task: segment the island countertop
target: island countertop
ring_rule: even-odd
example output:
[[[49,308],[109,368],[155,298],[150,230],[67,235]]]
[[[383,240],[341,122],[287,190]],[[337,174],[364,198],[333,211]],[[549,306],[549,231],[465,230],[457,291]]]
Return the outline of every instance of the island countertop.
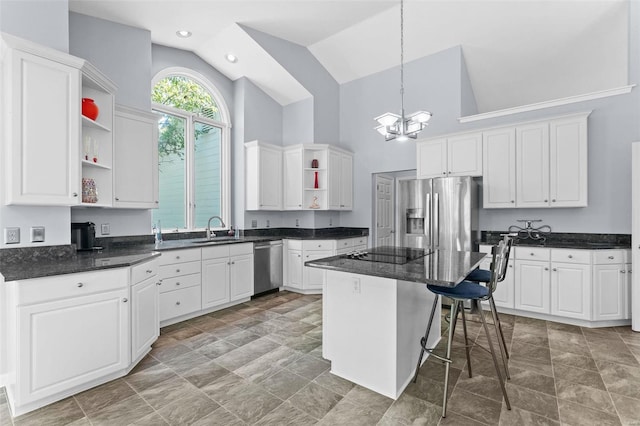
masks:
[[[380,246],[367,250],[365,256],[359,256],[351,254],[341,255],[304,262],[305,266],[371,276],[395,279],[405,281],[451,287],[462,281],[470,271],[477,267],[486,255],[484,253],[460,251],[420,249],[413,249],[402,247]],[[400,251],[408,253],[406,257]]]

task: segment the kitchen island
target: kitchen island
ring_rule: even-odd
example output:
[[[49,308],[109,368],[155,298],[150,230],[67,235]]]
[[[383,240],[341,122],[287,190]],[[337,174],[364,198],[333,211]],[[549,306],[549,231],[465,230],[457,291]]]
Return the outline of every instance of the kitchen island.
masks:
[[[420,350],[419,342],[423,335],[435,295],[426,289],[426,284],[455,286],[486,257],[484,253],[417,249],[398,247],[375,247],[364,253],[343,255],[306,262],[306,266],[327,269],[327,277],[323,292],[323,357],[331,361],[331,373],[391,398],[397,399],[413,377]],[[429,346],[434,346],[440,338],[440,312],[438,308],[428,340]]]

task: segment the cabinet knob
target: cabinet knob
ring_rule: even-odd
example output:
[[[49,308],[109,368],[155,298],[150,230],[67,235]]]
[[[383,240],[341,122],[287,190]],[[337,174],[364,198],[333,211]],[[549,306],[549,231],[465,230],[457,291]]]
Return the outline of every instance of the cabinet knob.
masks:
[[[614,256],[608,256],[608,260],[609,259],[613,260],[614,258]]]
[[[159,204],[159,200],[158,202],[156,199],[155,204]]]
[[[181,283],[180,282],[176,282],[176,286],[179,286]]]
[[[544,201],[545,203],[548,202],[548,199],[545,199]]]
[[[515,200],[512,200],[509,202],[514,203],[515,203]]]
[[[119,201],[119,197],[115,197],[115,200],[118,201]]]
[[[128,299],[126,298],[124,298],[122,299],[123,303],[127,303],[128,301]]]
[[[149,274],[153,272],[152,270],[146,270],[146,273]]]
[[[180,271],[180,269],[176,269],[176,273],[179,273]]]
[[[442,174],[445,175],[446,175],[446,172],[443,171]]]
[[[79,282],[77,285],[78,288],[81,288],[85,285],[81,282]]]
[[[572,255],[568,255],[568,259],[569,257],[570,259],[574,257]]]
[[[552,202],[556,202],[556,199],[552,199]]]
[[[178,306],[181,304],[180,301],[177,301],[176,304]]]
[[[545,267],[544,270],[547,271],[550,269],[547,267]]]
[[[532,252],[532,253],[529,254],[532,256],[536,255]]]
[[[513,265],[508,265],[509,268],[513,268]]]
[[[232,265],[235,264],[235,261],[232,261],[231,263]]]
[[[75,192],[73,193],[72,194],[73,197],[77,197],[78,195],[79,194]]]
[[[298,207],[301,207],[301,204],[299,204]]]
[[[623,274],[627,272],[625,270],[621,270],[620,273],[624,273]]]
[[[300,258],[302,256],[298,254],[297,257]]]
[[[552,271],[554,271],[554,272],[558,270],[555,268],[553,268]]]
[[[175,257],[178,261],[180,258],[180,256],[178,255]]]
[[[161,286],[162,284],[161,280],[160,282],[159,280],[156,284],[157,286]]]

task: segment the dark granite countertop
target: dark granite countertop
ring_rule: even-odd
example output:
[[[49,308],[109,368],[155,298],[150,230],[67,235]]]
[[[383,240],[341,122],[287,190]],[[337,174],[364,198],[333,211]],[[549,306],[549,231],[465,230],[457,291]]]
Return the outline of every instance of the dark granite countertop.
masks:
[[[383,262],[370,261],[352,258],[347,255],[341,255],[305,262],[306,266],[357,274],[381,277],[407,281],[451,287],[463,280],[484,258],[486,254],[475,252],[465,252],[442,250],[435,250],[419,258],[402,264]],[[368,251],[382,249],[386,247],[376,247]]]
[[[541,239],[529,238],[525,233],[514,240],[514,246],[539,247],[558,248],[598,250],[609,249],[630,249],[631,245],[631,236],[627,234],[597,234],[575,233],[552,233],[545,235],[535,235]],[[497,244],[501,237],[507,231],[483,231],[478,244],[493,245]]]

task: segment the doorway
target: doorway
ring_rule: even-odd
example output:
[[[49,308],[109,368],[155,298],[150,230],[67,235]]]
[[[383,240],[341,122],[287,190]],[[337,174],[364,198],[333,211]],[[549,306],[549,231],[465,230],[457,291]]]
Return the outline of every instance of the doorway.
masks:
[[[403,179],[415,179],[416,175],[416,170],[403,170],[390,172],[374,173],[372,176],[372,224],[371,228],[373,233],[371,246],[396,246],[396,225],[395,221],[396,199],[396,191],[397,181]]]

